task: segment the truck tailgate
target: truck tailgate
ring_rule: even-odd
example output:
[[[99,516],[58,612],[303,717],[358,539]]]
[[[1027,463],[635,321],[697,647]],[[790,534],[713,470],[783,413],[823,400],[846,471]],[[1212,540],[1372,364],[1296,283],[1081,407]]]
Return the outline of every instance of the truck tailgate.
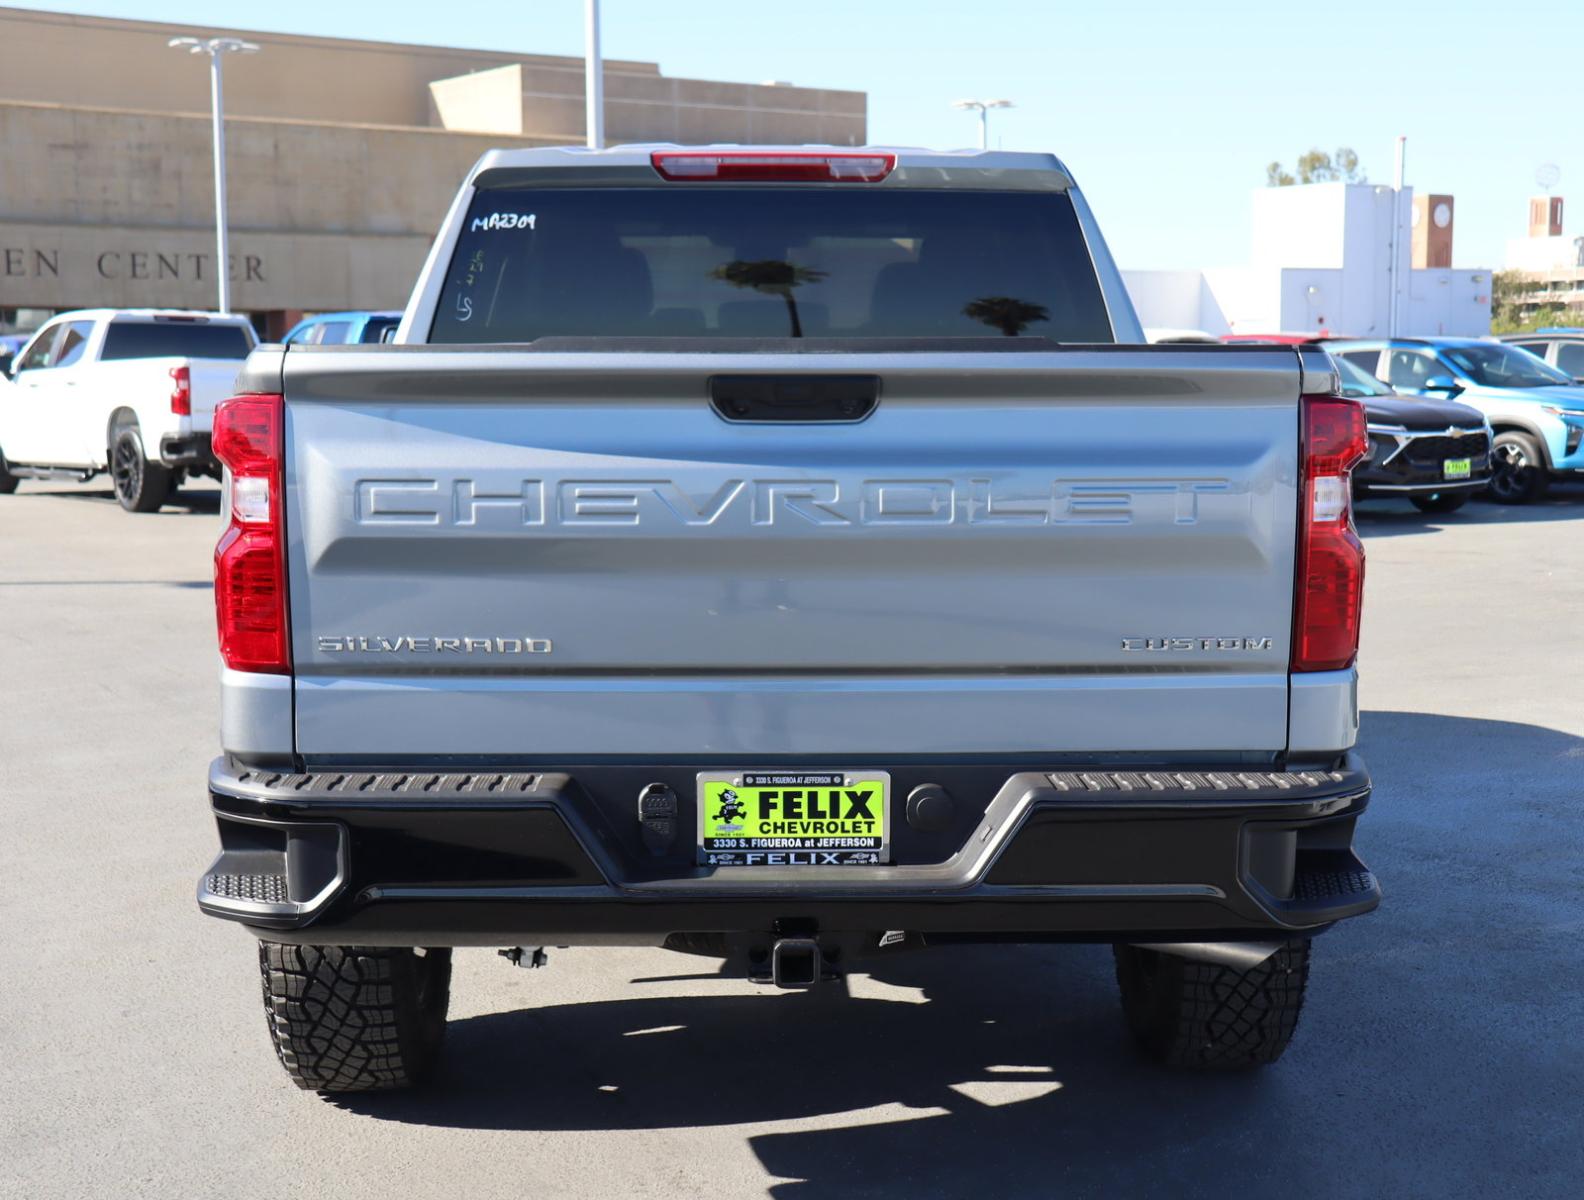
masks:
[[[181,361],[189,367],[191,392],[191,415],[192,429],[197,432],[208,432],[212,429],[214,409],[219,403],[233,394],[235,390],[234,383],[243,362],[234,359],[189,358]]]
[[[503,347],[295,349],[285,356],[288,563],[298,752],[395,760],[408,756],[764,755],[1282,750],[1286,743],[1296,504],[1299,359],[1288,349],[1099,348],[1020,353],[787,354],[557,353]],[[731,423],[710,407],[711,375],[878,376],[879,406],[859,423]]]

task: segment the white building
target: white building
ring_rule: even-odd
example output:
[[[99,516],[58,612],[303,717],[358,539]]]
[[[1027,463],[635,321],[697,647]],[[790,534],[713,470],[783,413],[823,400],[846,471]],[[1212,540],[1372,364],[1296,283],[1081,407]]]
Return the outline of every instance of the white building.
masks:
[[[1584,320],[1584,236],[1563,233],[1563,199],[1557,195],[1531,198],[1529,232],[1527,238],[1510,240],[1507,244],[1504,268],[1520,276],[1521,294],[1517,302],[1524,315],[1532,315],[1542,308],[1555,307],[1566,309],[1569,315],[1564,319],[1570,323]]]
[[[1490,327],[1491,271],[1444,268],[1412,269],[1412,217],[1411,190],[1366,184],[1330,183],[1257,189],[1253,194],[1250,265],[1195,271],[1127,271],[1123,272],[1144,327],[1197,328],[1215,334],[1328,333],[1379,338],[1389,334],[1395,274],[1399,335],[1487,335]],[[1450,239],[1450,207],[1438,206],[1434,219]],[[1394,246],[1393,207],[1404,216]]]

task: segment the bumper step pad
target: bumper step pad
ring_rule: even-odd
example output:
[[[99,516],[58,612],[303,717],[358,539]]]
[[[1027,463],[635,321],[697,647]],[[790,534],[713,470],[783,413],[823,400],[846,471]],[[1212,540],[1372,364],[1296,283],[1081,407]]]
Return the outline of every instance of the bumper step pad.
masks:
[[[1344,783],[1347,777],[1341,771],[1233,772],[1150,771],[1138,772],[1108,771],[1051,773],[1047,777],[1049,784],[1063,794],[1084,793],[1121,793],[1158,794],[1164,799],[1170,794],[1226,795],[1247,798],[1282,797]]]
[[[252,874],[212,873],[205,878],[205,887],[210,895],[219,898],[233,900],[245,900],[271,904],[284,904],[289,902],[287,879],[286,874]]]
[[[1301,873],[1296,876],[1294,887],[1294,900],[1303,903],[1322,903],[1348,899],[1376,892],[1378,885],[1372,872],[1360,866],[1348,869]]]

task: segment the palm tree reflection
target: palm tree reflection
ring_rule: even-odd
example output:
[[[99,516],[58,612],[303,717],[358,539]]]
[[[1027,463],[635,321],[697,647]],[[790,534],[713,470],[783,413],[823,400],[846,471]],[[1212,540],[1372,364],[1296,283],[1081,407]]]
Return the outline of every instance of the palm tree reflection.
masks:
[[[969,318],[998,329],[1007,337],[1019,336],[1033,322],[1049,320],[1049,310],[1044,306],[1019,300],[1011,297],[991,296],[974,299],[964,307],[963,312]]]
[[[801,338],[803,334],[794,291],[797,287],[822,281],[829,274],[822,270],[801,266],[782,260],[734,260],[716,267],[711,273],[712,277],[739,288],[750,289],[762,294],[782,296],[789,315],[792,337]]]

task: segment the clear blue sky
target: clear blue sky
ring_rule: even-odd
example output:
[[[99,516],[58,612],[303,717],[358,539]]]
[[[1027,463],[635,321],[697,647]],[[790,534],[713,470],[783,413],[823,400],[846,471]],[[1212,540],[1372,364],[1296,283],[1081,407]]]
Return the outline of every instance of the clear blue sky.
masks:
[[[1247,260],[1248,194],[1273,158],[1289,163],[1310,147],[1354,147],[1372,181],[1390,183],[1394,136],[1408,135],[1408,182],[1420,191],[1450,192],[1456,197],[1455,264],[1500,267],[1506,239],[1523,235],[1536,166],[1551,161],[1562,168],[1559,194],[1577,197],[1567,232],[1584,234],[1584,2],[1523,6],[1448,0],[1331,0],[1305,5],[1241,2],[1006,0],[994,4],[957,0],[603,0],[605,55],[657,62],[667,75],[754,82],[773,79],[868,92],[871,141],[947,147],[975,144],[974,118],[948,107],[956,97],[1009,97],[1019,107],[992,115],[992,144],[1059,153],[1085,188],[1122,266],[1138,268],[1231,265]],[[190,0],[103,0],[38,6],[100,15],[535,53],[582,54],[582,0],[385,0],[377,5],[294,0],[247,6]]]

